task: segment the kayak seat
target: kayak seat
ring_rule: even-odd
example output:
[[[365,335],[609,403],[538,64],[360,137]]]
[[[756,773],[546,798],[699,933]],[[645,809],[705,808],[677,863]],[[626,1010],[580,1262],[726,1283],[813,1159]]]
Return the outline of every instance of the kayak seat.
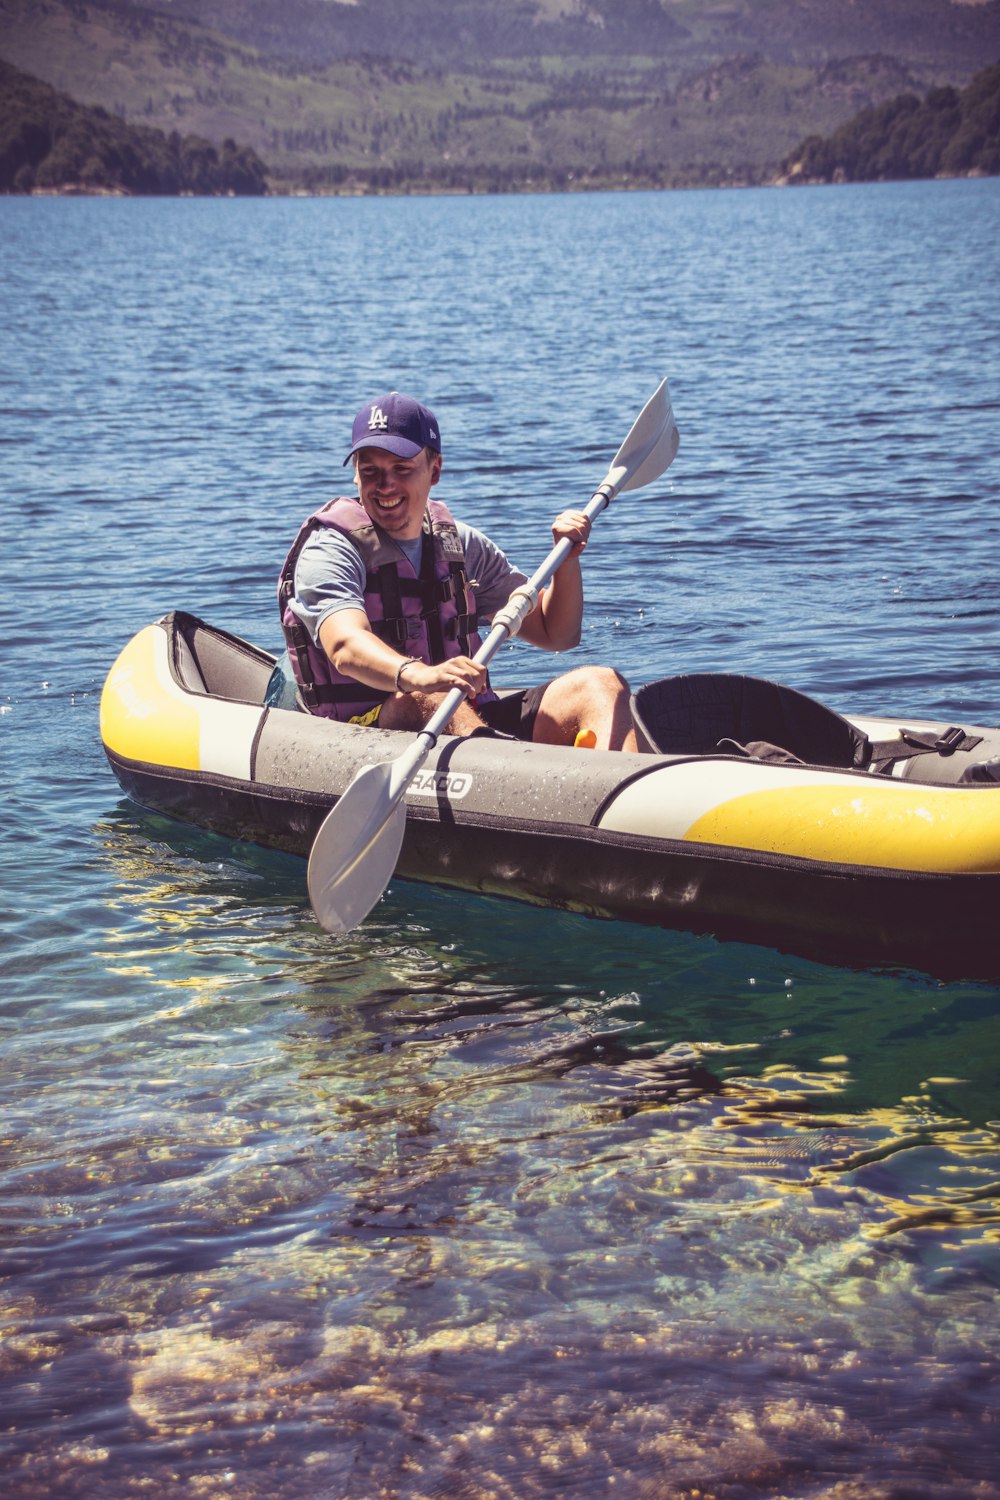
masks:
[[[181,685],[188,691],[204,695],[209,693],[196,653],[193,636],[184,629],[177,627],[172,637],[174,674]]]
[[[172,670],[176,679],[188,692],[244,703],[262,704],[274,663],[272,655],[183,611],[174,611],[163,620],[170,641]]]
[[[768,680],[737,674],[696,673],[670,677],[647,684],[632,695],[631,710],[640,750],[676,755],[707,755],[730,754],[840,768],[866,768],[871,755],[867,736],[839,715],[808,696]]]

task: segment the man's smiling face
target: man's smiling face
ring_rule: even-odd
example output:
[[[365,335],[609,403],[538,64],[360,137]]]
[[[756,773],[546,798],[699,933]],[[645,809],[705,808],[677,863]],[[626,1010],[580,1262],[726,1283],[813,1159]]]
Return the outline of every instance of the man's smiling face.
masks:
[[[438,481],[441,471],[441,456],[426,448],[412,458],[403,458],[376,447],[365,447],[357,453],[355,463],[355,479],[362,504],[369,517],[391,536],[404,540],[412,540],[419,536],[431,488]]]

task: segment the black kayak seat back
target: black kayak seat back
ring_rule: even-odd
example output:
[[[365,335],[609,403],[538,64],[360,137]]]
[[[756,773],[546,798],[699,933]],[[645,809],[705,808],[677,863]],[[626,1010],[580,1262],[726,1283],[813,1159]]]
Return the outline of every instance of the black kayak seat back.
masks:
[[[647,684],[632,695],[631,708],[640,750],[673,755],[732,754],[842,768],[863,768],[869,763],[871,748],[865,734],[838,714],[803,693],[768,680],[740,674],[698,673],[674,676]]]
[[[166,616],[163,622],[168,631],[174,675],[181,685],[191,692],[254,705],[262,703],[274,662],[272,655],[227,632],[209,626],[196,616],[177,609]]]

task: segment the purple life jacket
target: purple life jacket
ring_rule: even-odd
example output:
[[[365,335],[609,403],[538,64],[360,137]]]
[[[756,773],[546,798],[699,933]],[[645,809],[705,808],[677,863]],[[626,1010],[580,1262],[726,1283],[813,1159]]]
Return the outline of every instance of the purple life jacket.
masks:
[[[459,654],[473,656],[482,644],[476,628],[476,601],[466,573],[464,550],[452,515],[442,502],[430,500],[424,520],[424,543],[420,576],[393,540],[373,522],[357,499],[342,496],[326,503],[303,523],[282,568],[277,589],[281,622],[303,708],[314,714],[346,721],[366,715],[392,695],[341,674],[290,607],[297,561],[305,543],[321,527],[332,527],[354,544],[365,565],[364,607],[374,634],[401,653],[434,664]],[[493,700],[496,696],[490,689],[478,697],[478,704]]]

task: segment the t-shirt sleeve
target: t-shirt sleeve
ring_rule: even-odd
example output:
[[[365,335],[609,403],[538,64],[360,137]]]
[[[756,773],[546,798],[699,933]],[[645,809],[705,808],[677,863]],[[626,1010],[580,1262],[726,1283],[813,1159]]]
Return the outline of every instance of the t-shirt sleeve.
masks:
[[[302,548],[296,564],[294,596],[290,602],[291,609],[307,628],[315,641],[320,624],[327,616],[345,608],[364,609],[365,566],[360,554],[351,542],[339,532],[323,527],[316,530]]]
[[[459,521],[458,528],[466,556],[466,570],[476,596],[478,613],[481,618],[489,618],[506,602],[514,588],[526,581],[526,576],[512,565],[503,551],[478,529]]]

